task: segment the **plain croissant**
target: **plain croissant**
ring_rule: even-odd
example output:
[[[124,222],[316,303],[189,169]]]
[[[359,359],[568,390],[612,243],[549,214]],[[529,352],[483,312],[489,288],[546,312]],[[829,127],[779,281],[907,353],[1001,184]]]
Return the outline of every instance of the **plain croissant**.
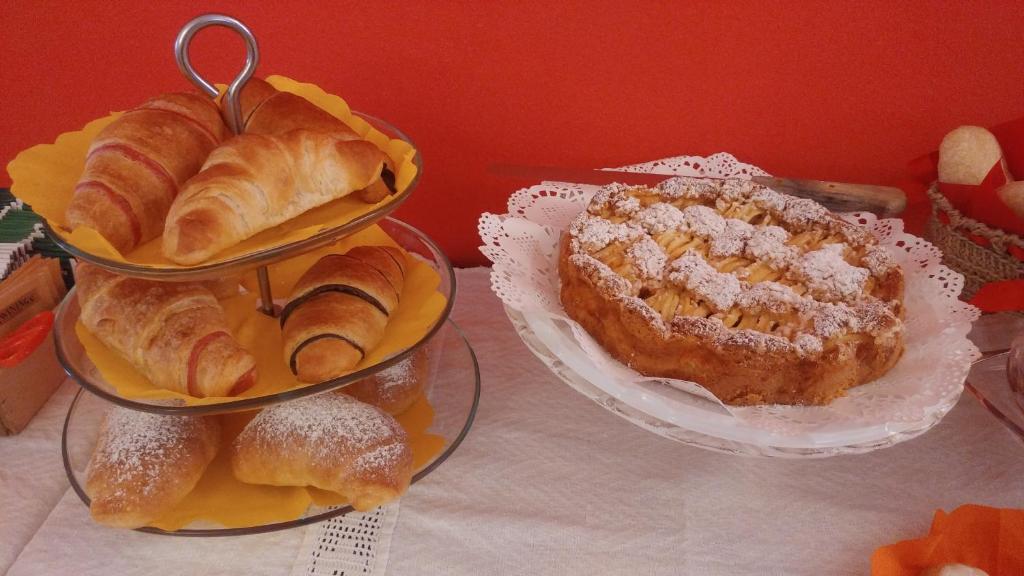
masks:
[[[343,375],[356,366],[382,339],[391,314],[397,309],[404,284],[405,257],[396,247],[355,247],[343,255],[329,255],[320,259],[299,279],[288,302],[282,311],[280,319],[283,331],[285,360],[300,380],[306,382],[320,382]]]
[[[381,178],[386,155],[372,143],[362,140],[340,140],[330,134],[303,130],[294,130],[280,135],[246,134],[236,137],[214,150],[200,172],[187,183],[172,205],[166,220],[163,238],[163,254],[176,263],[190,265],[200,263],[226,248],[313,208],[367,187]]]
[[[67,223],[72,229],[83,226],[95,229],[121,252],[127,252],[144,242],[161,235],[167,213],[181,186],[199,170],[211,151],[225,139],[228,131],[212,101],[196,94],[176,93],[159,96],[124,114],[100,132],[89,148],[84,170],[66,212]]]
[[[245,86],[239,99],[245,126],[244,132],[248,134],[280,134],[299,129],[314,131],[330,134],[340,140],[357,140],[362,138],[344,122],[298,95],[278,90],[262,79],[252,78]],[[365,202],[374,204],[394,192],[394,175],[387,159],[381,179],[374,182],[366,188],[358,191],[358,197]]]
[[[201,397],[237,395],[252,386],[256,379],[255,359],[235,339],[229,331],[223,311],[211,290],[205,284],[162,282],[118,276],[89,264],[80,263],[76,269],[77,288],[83,324],[104,343],[125,358],[157,387]]]

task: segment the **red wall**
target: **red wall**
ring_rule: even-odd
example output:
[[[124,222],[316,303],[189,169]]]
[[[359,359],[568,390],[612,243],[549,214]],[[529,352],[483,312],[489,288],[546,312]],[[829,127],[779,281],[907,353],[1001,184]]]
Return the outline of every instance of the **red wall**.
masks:
[[[385,117],[407,131],[420,146],[426,163],[421,187],[399,215],[432,234],[459,264],[481,263],[474,223],[480,211],[502,211],[507,194],[528,183],[488,175],[487,166],[496,163],[593,167],[617,165],[673,155],[729,151],[776,174],[851,181],[886,182],[899,177],[907,159],[934,148],[945,132],[961,123],[992,124],[1024,114],[1024,2],[739,2],[632,2],[322,2],[299,7],[288,3],[203,2],[190,6],[139,7],[140,2],[5,2],[0,9],[0,159],[5,165],[20,149],[55,137],[111,110],[126,108],[158,92],[186,88],[174,64],[171,45],[179,26],[202,11],[222,11],[239,17],[256,32],[263,54],[260,71],[315,82],[347,99],[354,108]],[[243,48],[227,31],[207,30],[193,45],[198,67],[220,82],[233,76]]]

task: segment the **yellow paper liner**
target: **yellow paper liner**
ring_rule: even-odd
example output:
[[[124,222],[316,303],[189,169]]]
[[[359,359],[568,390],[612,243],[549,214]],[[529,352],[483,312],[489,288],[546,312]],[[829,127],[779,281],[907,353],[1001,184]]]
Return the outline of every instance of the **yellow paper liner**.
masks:
[[[123,255],[95,230],[83,226],[67,232],[65,213],[83,169],[88,148],[98,133],[123,113],[115,112],[103,118],[94,120],[78,131],[61,134],[53,144],[41,144],[23,151],[6,167],[12,180],[11,192],[27,203],[72,245],[85,252],[119,262],[128,262],[158,268],[188,268],[173,263],[162,255],[159,237],[140,246],[127,255]],[[349,196],[310,210],[284,223],[264,231],[218,254],[203,264],[228,260],[308,238],[326,229],[338,227],[393,201],[405,191],[415,178],[417,168],[413,160],[416,152],[406,141],[389,138],[352,113],[345,101],[313,84],[301,83],[282,76],[271,76],[265,79],[279,90],[293,93],[305,98],[346,123],[364,138],[374,143],[390,157],[396,168],[396,193],[375,204],[368,204]]]
[[[347,499],[340,494],[311,487],[287,487],[247,484],[237,480],[231,471],[229,446],[257,411],[219,415],[222,427],[222,444],[221,449],[191,493],[173,509],[150,525],[168,531],[178,530],[195,522],[209,522],[228,528],[252,527],[294,520],[302,517],[310,505],[326,506],[347,504]],[[413,471],[419,471],[442,450],[445,444],[445,438],[427,432],[433,421],[434,411],[426,397],[422,395],[409,409],[395,417],[407,433],[414,458]]]
[[[79,321],[76,325],[76,333],[87,355],[107,382],[111,384],[122,397],[134,399],[183,399],[187,405],[215,404],[237,399],[269,395],[308,385],[298,380],[291,372],[283,353],[284,346],[278,319],[269,317],[257,311],[257,294],[250,292],[221,301],[231,332],[242,346],[257,359],[258,380],[254,386],[239,396],[198,398],[187,394],[157,388],[133,367],[130,362],[106,346]],[[373,365],[419,342],[439,320],[448,300],[436,290],[441,282],[438,273],[426,263],[407,254],[407,275],[398,308],[390,317],[383,339],[352,371],[356,371]],[[269,266],[275,294],[285,298],[304,271],[323,255],[346,252],[352,247],[362,245],[392,246],[400,248],[379,226],[372,226],[333,245]],[[255,289],[254,275],[243,282],[251,291]]]

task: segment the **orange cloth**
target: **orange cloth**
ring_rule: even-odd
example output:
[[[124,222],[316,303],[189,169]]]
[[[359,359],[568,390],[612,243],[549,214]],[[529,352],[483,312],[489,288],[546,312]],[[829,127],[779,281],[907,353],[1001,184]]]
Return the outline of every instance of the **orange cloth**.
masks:
[[[877,549],[871,559],[872,576],[916,576],[926,568],[951,563],[959,563],[985,570],[991,576],[1018,576],[1024,574],[1024,509],[1001,509],[975,505],[963,505],[947,515],[943,510],[936,511],[929,535],[921,539],[904,541]]]

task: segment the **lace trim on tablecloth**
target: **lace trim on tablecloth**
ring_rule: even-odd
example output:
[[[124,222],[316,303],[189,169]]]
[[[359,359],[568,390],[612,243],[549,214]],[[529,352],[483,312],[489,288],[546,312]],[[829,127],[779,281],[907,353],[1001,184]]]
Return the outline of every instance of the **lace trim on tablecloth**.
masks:
[[[290,576],[381,576],[385,574],[391,541],[398,515],[399,505],[397,501],[366,513],[354,512],[318,523],[308,527]]]
[[[896,366],[879,381],[851,389],[847,396],[821,407],[779,406],[721,407],[746,424],[778,434],[793,435],[842,427],[919,422],[958,399],[971,362],[979,356],[978,350],[966,337],[979,310],[957,299],[963,287],[963,276],[941,264],[941,252],[927,241],[904,232],[901,219],[877,219],[873,214],[855,213],[843,217],[870,230],[904,270],[906,285],[906,353]],[[652,391],[652,383],[665,384],[717,402],[711,394],[693,382],[645,377],[611,358],[584,329],[567,317],[558,300],[559,284],[557,258],[560,235],[586,206],[599,186],[545,182],[511,194],[506,215],[482,214],[478,224],[483,254],[492,260],[491,287],[507,306],[521,312],[542,312],[571,325],[574,342],[603,373]],[[618,170],[676,175],[748,178],[766,173],[723,152],[707,157],[683,156],[623,167]]]

